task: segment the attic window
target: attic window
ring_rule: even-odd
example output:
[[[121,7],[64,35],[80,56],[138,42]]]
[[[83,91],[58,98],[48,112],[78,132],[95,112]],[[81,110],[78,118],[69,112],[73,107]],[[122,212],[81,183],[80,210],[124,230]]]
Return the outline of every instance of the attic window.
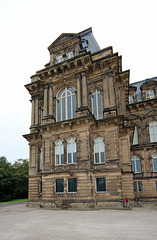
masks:
[[[63,61],[64,59],[62,55],[60,54],[61,55],[57,55],[56,58],[56,63],[59,63]]]
[[[147,91],[146,92],[146,100],[153,99],[154,97],[154,91],[153,90],[149,90]]]
[[[74,55],[73,51],[68,51],[66,55],[66,58],[69,59],[74,57]]]
[[[133,98],[130,94],[129,96],[129,104],[132,104],[133,102]]]
[[[82,48],[87,48],[88,46],[88,40],[84,39],[81,40],[82,44]]]

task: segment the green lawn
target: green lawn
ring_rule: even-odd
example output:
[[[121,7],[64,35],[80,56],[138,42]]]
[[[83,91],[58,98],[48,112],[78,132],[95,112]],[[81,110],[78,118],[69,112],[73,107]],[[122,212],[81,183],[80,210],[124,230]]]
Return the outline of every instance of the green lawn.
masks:
[[[28,200],[29,199],[18,199],[14,200],[5,202],[0,202],[0,205],[4,204],[15,203],[24,202]]]

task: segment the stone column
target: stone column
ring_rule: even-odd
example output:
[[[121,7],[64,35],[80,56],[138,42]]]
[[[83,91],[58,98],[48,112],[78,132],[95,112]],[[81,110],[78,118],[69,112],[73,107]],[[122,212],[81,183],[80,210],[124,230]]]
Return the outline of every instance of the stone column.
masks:
[[[79,73],[77,76],[77,108],[80,108],[81,106],[81,83],[80,80],[81,82],[81,77]]]
[[[107,108],[111,107],[109,105],[109,96],[108,81],[108,75],[104,75],[103,78],[103,87],[104,97],[103,95],[104,103],[104,109]]]
[[[32,106],[31,119],[31,124],[32,126],[35,125],[35,101],[36,100],[32,99]]]
[[[49,85],[49,115],[51,115],[52,117],[53,113],[53,96],[52,85],[53,84]]]
[[[110,100],[110,105],[111,109],[113,107],[115,107],[115,95],[113,83],[113,74],[109,74],[108,77],[109,90]]]
[[[48,99],[48,86],[44,86],[44,117],[47,116],[47,111],[48,103],[47,105]]]
[[[38,97],[35,101],[35,124],[38,125],[39,123],[39,118],[38,115],[39,117],[38,110],[38,106],[39,108],[38,104],[39,100],[38,102]]]
[[[82,74],[82,99],[83,107],[86,106],[88,106],[88,96],[87,85],[87,81],[86,74],[84,71]]]

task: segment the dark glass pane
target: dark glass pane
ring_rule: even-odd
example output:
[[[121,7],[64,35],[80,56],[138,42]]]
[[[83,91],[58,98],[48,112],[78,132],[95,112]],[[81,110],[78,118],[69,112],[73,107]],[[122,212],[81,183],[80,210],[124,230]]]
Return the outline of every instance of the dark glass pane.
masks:
[[[105,177],[99,177],[101,178],[96,178],[97,190],[98,192],[102,192],[106,191],[106,184]]]
[[[72,96],[72,100],[73,114],[73,118],[77,117],[76,116],[76,95]]]
[[[69,178],[68,181],[68,192],[72,192],[70,193],[74,192],[77,192],[77,178]]]
[[[102,119],[103,114],[102,113],[102,98],[100,92],[98,95],[98,109],[99,119]]]
[[[64,120],[66,120],[66,109],[65,102],[65,98],[63,98],[62,101],[62,120],[61,118],[62,122]]]
[[[73,162],[76,163],[77,161],[77,153],[75,151],[73,154]]]
[[[135,194],[137,191],[137,187],[136,182],[133,183],[134,190]]]
[[[56,192],[64,192],[64,179],[56,179]]]
[[[136,160],[136,172],[139,173],[141,172],[141,169],[140,160]]]
[[[99,153],[95,153],[95,163],[99,163]]]
[[[59,155],[56,155],[56,163],[58,166],[59,162]]]
[[[72,163],[72,158],[71,153],[68,153],[68,163]]]
[[[71,97],[67,97],[67,107],[68,115],[68,119],[71,119]]]
[[[138,182],[138,192],[142,192],[142,183],[140,182]]]
[[[105,161],[105,156],[104,152],[101,152],[101,163],[104,163]]]
[[[132,162],[132,172],[135,172],[135,164],[133,159]]]
[[[61,164],[64,164],[64,154],[61,154]]]
[[[96,99],[96,95],[93,95],[93,115],[94,113],[96,120],[97,118],[97,112]]]
[[[39,192],[42,193],[42,180],[40,183],[40,186],[39,189],[40,187]]]
[[[61,100],[58,100],[57,103],[57,121],[61,121]]]

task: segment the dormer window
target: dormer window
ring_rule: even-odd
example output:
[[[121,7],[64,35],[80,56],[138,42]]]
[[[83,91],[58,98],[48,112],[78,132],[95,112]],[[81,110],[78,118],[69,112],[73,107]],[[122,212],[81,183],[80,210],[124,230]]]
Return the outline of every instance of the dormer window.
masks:
[[[59,63],[63,61],[64,59],[62,55],[60,54],[61,55],[57,55],[56,58],[56,63]]]
[[[73,51],[68,51],[66,55],[66,58],[69,59],[74,57],[74,55]]]
[[[129,96],[129,104],[132,104],[133,102],[133,98],[130,94]]]
[[[152,99],[155,98],[154,93],[154,91],[153,90],[150,90],[146,91],[146,100]]]
[[[87,48],[88,46],[88,40],[84,39],[81,40],[82,44],[82,48]]]

